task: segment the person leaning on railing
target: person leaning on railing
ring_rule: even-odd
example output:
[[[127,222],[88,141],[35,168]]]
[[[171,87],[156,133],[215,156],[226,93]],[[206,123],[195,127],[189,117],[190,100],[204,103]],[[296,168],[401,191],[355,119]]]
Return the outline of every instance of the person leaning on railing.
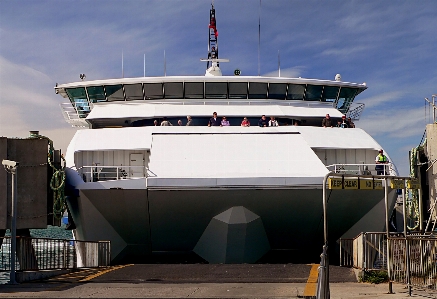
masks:
[[[383,150],[381,149],[380,149],[378,154],[375,159],[375,163],[378,164],[385,164],[389,163],[389,159],[383,154]],[[385,175],[385,165],[376,165],[375,170],[377,171],[377,175]]]

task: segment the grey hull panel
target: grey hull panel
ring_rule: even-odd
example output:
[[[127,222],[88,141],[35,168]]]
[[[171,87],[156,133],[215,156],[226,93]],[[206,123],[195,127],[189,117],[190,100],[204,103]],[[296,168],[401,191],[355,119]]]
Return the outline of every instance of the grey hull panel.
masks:
[[[161,190],[95,189],[79,190],[80,197],[68,199],[69,208],[76,226],[76,238],[87,240],[111,240],[112,258],[115,262],[121,260],[127,256],[140,258],[149,255],[153,252],[181,252],[192,251],[213,217],[235,206],[243,206],[261,217],[271,249],[315,250],[320,252],[323,241],[322,196],[322,189],[262,189],[224,188],[222,189],[186,190]],[[328,190],[328,214],[330,242],[335,241],[384,198],[384,190]],[[390,197],[395,197],[394,192],[390,192]],[[384,219],[375,219],[380,222],[384,223]]]

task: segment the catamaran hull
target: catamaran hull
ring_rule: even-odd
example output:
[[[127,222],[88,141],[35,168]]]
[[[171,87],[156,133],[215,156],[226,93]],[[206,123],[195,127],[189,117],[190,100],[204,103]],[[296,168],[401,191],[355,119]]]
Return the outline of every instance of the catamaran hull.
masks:
[[[319,252],[323,244],[323,215],[321,187],[294,187],[266,187],[262,188],[246,187],[220,188],[206,188],[136,189],[115,188],[111,189],[78,189],[78,197],[69,197],[68,202],[69,210],[76,226],[75,238],[85,240],[111,240],[111,256],[113,263],[120,263],[129,260],[143,260],[155,253],[171,253],[192,252],[213,217],[233,207],[242,206],[260,217],[270,246],[271,250],[298,250],[306,252]],[[333,243],[384,198],[384,190],[328,190],[328,197],[329,244]],[[396,195],[393,189],[389,194],[389,202],[394,202]],[[373,219],[380,222],[383,229],[384,219]],[[315,261],[319,260],[316,253]]]

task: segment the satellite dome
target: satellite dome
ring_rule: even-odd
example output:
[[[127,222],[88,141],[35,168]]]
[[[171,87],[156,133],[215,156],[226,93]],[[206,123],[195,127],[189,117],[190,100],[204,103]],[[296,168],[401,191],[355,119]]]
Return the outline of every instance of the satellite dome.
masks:
[[[335,81],[341,81],[341,75],[340,74],[336,74],[335,77]]]

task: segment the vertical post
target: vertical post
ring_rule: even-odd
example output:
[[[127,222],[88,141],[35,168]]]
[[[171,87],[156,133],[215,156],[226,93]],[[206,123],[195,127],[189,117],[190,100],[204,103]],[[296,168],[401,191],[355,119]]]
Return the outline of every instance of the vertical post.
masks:
[[[393,293],[391,277],[391,266],[390,262],[391,262],[390,256],[390,252],[389,231],[389,216],[388,195],[388,184],[387,177],[385,177],[384,180],[384,195],[385,199],[386,227],[387,250],[387,270],[389,278],[389,293],[391,294]]]
[[[15,275],[16,269],[15,270],[16,252],[16,227],[17,205],[17,166],[11,168],[12,180],[12,197],[11,220],[11,251],[10,255],[11,259],[11,264],[10,279],[9,284],[17,284]]]

